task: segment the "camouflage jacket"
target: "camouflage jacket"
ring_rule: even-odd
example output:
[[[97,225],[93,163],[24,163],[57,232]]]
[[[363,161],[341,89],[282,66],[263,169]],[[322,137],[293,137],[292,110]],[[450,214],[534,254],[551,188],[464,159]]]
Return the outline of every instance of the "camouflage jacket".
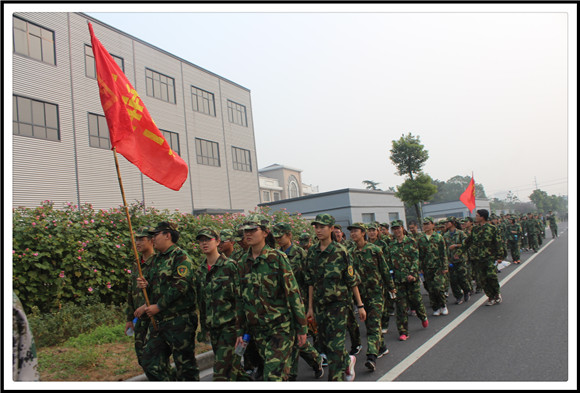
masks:
[[[138,308],[146,303],[142,288],[138,288],[136,279],[139,277],[139,272],[136,263],[134,263],[131,273],[131,281],[128,288],[126,312],[126,321],[128,322],[134,320],[134,311]],[[143,277],[147,277],[149,271],[152,265],[152,262],[155,254],[152,254],[145,262],[141,257],[141,269]],[[148,319],[147,315],[145,313],[141,318]]]
[[[208,258],[204,257],[195,275],[195,284],[198,302],[202,332],[207,332],[212,329],[219,328],[225,325],[230,326],[236,326],[237,310],[237,302],[239,299],[239,265],[234,261],[221,254],[214,265],[208,270],[207,259]]]
[[[443,235],[435,232],[429,237],[424,233],[418,238],[419,258],[419,263],[420,269],[424,271],[429,270],[436,270],[440,273],[448,268],[447,253],[447,249]]]
[[[307,334],[307,329],[304,305],[301,298],[297,282],[286,254],[265,245],[258,257],[254,259],[251,252],[246,253],[240,262],[240,301],[241,307],[238,307],[238,331],[243,330],[245,326],[255,327],[261,330],[268,330],[288,321],[298,334]]]
[[[394,283],[400,283],[407,282],[407,276],[412,275],[417,281],[419,278],[419,253],[416,241],[412,238],[405,235],[400,243],[396,238],[390,244],[388,256],[394,269]]]
[[[323,306],[332,303],[346,303],[352,301],[352,293],[351,289],[360,283],[360,279],[358,275],[355,271],[350,260],[347,249],[338,243],[333,241],[329,245],[324,251],[320,251],[320,243],[309,248],[307,255],[307,267],[305,277],[307,286],[313,286],[313,305]]]
[[[230,257],[232,259],[237,262],[240,262],[243,257],[247,252],[247,250],[245,250],[242,248],[236,245],[233,252]]]
[[[502,259],[503,255],[503,249],[498,229],[487,221],[484,225],[474,225],[472,232],[464,241],[464,247],[467,247],[470,254],[471,260],[475,261],[496,260]]]
[[[385,256],[388,252],[389,246],[391,239],[386,240],[384,239],[377,239],[377,241],[373,242],[368,241],[370,242],[367,243],[373,244],[381,248],[382,251]],[[394,268],[393,267],[390,262],[390,260],[387,260],[387,265],[390,271]],[[356,247],[356,243],[354,246]]]
[[[520,224],[514,223],[514,224],[510,224],[508,225],[506,230],[507,236],[507,240],[510,241],[517,241],[521,235],[522,231]]]
[[[148,282],[148,295],[151,305],[156,304],[161,311],[155,315],[155,319],[164,320],[170,319],[183,314],[193,314],[196,310],[196,296],[193,277],[196,267],[187,253],[176,245],[172,245],[163,253],[157,253],[152,261],[152,265],[146,278]]]
[[[307,252],[300,247],[294,244],[293,243],[290,247],[285,250],[280,249],[280,251],[285,253],[289,260],[292,270],[298,284],[298,285],[303,303],[308,301],[308,288],[305,283],[304,271],[306,264],[306,258]]]
[[[17,295],[13,291],[13,310],[12,329],[13,345],[13,381],[39,381],[40,375],[39,376],[37,353],[34,338],[22,305]]]
[[[395,288],[382,250],[376,245],[368,242],[359,250],[356,245],[350,248],[349,252],[354,269],[359,275],[362,283],[358,286],[362,299],[382,298],[383,294],[383,288],[387,288],[389,291]]]
[[[447,255],[449,264],[454,264],[468,261],[467,260],[467,254],[463,248],[463,243],[467,236],[463,231],[456,229],[454,232],[448,231],[445,233],[444,237],[447,250]],[[453,249],[448,248],[452,245],[458,245],[460,246]]]

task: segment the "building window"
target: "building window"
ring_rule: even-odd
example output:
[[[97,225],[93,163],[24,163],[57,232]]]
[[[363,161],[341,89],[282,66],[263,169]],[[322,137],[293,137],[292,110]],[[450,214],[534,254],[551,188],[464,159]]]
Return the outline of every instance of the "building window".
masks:
[[[369,224],[375,222],[375,213],[363,213],[361,214],[362,218],[362,222],[366,224]]]
[[[24,20],[17,17],[13,17],[13,36],[14,52],[50,64],[55,65],[55,53],[54,32],[32,23]]]
[[[193,110],[197,112],[204,113],[215,117],[215,103],[214,94],[198,88],[194,86],[191,86],[192,92],[192,96]]]
[[[180,156],[179,139],[179,134],[174,132],[164,130],[160,130],[162,134],[164,137],[172,150]]]
[[[233,101],[227,100],[228,114],[228,119],[230,123],[232,123],[247,127],[246,107]]]
[[[54,141],[59,141],[60,137],[59,133],[58,106],[54,104],[49,103],[17,96],[13,96],[13,135],[25,136]]]
[[[195,139],[196,147],[197,163],[202,165],[206,165],[220,167],[219,148],[218,143],[197,138]]]
[[[399,213],[388,213],[389,218],[389,222],[392,222],[394,220],[398,220],[399,218]]]
[[[248,172],[252,172],[251,160],[251,156],[250,151],[232,146],[233,162],[233,169]]]
[[[146,68],[145,72],[146,74],[146,93],[147,95],[170,103],[175,104],[175,88],[174,79],[170,77]]]
[[[291,198],[296,198],[300,196],[298,182],[295,176],[291,175],[288,180],[288,197]]]
[[[92,46],[85,44],[85,73],[88,78],[96,79],[96,65],[92,48]],[[124,59],[120,57],[110,54],[120,68],[124,73]]]
[[[270,192],[268,191],[262,191],[262,202],[270,202]]]
[[[279,201],[280,199],[280,193],[278,192],[273,192],[273,197],[274,201]]]
[[[88,114],[89,132],[89,145],[93,147],[111,150],[109,131],[105,116],[91,113]]]

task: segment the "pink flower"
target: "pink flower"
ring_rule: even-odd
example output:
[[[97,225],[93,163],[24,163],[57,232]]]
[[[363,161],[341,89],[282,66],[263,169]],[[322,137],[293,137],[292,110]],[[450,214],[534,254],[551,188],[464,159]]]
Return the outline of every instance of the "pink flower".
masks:
[[[109,281],[107,284],[107,288],[110,289],[111,287],[111,285]]]
[[[64,271],[61,271],[59,275],[60,278],[64,278],[65,274],[64,275]]]
[[[36,253],[33,253],[34,256],[38,256],[40,254]]]
[[[92,292],[93,290],[92,286],[91,288],[90,286],[88,289],[89,292]]]
[[[129,273],[130,275],[131,271],[130,268],[129,270],[128,268],[127,273]]]
[[[32,226],[36,226],[36,223],[34,222],[33,221]]]
[[[97,271],[96,267],[94,270],[95,274]]]
[[[84,220],[84,224],[89,224],[88,220]]]
[[[80,260],[82,260],[82,257],[80,256],[76,257]]]
[[[118,248],[122,247],[120,245],[116,245],[117,249]]]
[[[16,253],[14,249],[13,252],[14,255]]]

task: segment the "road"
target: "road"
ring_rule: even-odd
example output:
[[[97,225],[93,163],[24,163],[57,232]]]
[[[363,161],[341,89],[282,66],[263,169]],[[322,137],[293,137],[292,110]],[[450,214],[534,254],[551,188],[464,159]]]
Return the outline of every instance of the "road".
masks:
[[[371,372],[364,366],[366,346],[366,330],[363,323],[360,328],[363,341],[363,350],[357,355],[356,372],[356,381],[405,382],[395,388],[436,388],[460,386],[471,389],[498,389],[498,382],[503,382],[500,387],[509,389],[511,385],[533,389],[543,388],[545,383],[556,383],[551,388],[568,389],[566,381],[576,384],[576,348],[570,348],[574,356],[570,375],[569,366],[569,333],[573,334],[572,343],[576,344],[576,321],[573,331],[569,332],[569,299],[568,232],[566,223],[559,223],[560,237],[552,241],[550,231],[546,230],[546,238],[538,253],[523,252],[521,265],[511,265],[503,269],[499,275],[503,302],[499,305],[489,307],[484,305],[485,300],[482,294],[474,295],[467,304],[455,305],[450,296],[449,315],[434,317],[428,307],[430,326],[426,329],[422,328],[419,318],[409,316],[410,338],[404,342],[399,342],[394,317],[391,317],[390,330],[384,337],[391,352],[377,361],[377,371]],[[315,380],[312,371],[304,360],[300,359],[298,381],[326,382],[326,375],[320,380]],[[429,305],[427,294],[423,289],[424,304]],[[207,381],[211,380],[211,373],[201,379]],[[576,312],[573,308],[571,316],[575,322]],[[393,389],[392,385],[385,385],[384,389]],[[347,334],[347,348],[350,348],[349,338]],[[373,389],[384,387],[371,385]]]

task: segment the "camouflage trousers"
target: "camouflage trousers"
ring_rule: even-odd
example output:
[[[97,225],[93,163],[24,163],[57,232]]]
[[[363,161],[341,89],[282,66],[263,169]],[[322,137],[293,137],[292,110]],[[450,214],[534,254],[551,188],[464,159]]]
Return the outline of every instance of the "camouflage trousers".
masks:
[[[143,351],[146,341],[149,326],[150,322],[149,320],[144,320],[138,319],[134,326],[134,345],[137,359],[140,366],[143,367],[142,361]]]
[[[528,233],[528,240],[529,248],[534,249],[532,250],[537,251],[539,247],[538,246],[538,234],[536,233]]]
[[[384,344],[383,336],[381,331],[382,327],[381,322],[382,322],[384,298],[383,298],[382,289],[381,292],[375,294],[369,297],[362,297],[362,300],[365,307],[366,317],[365,323],[367,334],[367,355],[378,355],[379,348]]]
[[[361,338],[359,326],[358,322],[355,317],[355,313],[358,314],[355,310],[353,301],[348,302],[347,319],[347,330],[349,334],[351,341],[351,349],[361,345]]]
[[[199,370],[194,353],[195,347],[195,333],[197,326],[197,315],[183,315],[165,321],[156,319],[157,327],[156,331],[151,323],[149,327],[148,337],[143,350],[143,368],[147,377],[151,381],[168,381],[172,380],[183,381],[200,381]],[[168,371],[169,359],[172,354],[176,369],[176,374],[174,378]]]
[[[451,284],[451,288],[454,296],[456,299],[460,299],[464,294],[468,294],[471,292],[472,288],[468,275],[467,262],[453,262],[453,267],[450,267],[449,274]]]
[[[350,359],[346,350],[345,345],[347,326],[347,315],[349,308],[345,301],[325,304],[317,304],[315,307],[315,317],[318,327],[321,352],[327,354],[328,364],[328,381],[344,381],[346,368],[349,366]]]
[[[217,328],[212,328],[210,331],[210,335],[212,347],[214,354],[213,381],[236,381],[242,372],[241,367],[241,357],[234,354],[237,332],[235,326],[224,325],[224,326]]]
[[[513,261],[515,262],[520,260],[520,252],[519,245],[517,240],[512,240],[514,241],[508,241],[508,247]]]
[[[558,237],[558,228],[556,224],[552,225],[550,225],[550,229],[552,236],[552,238],[554,238]]]
[[[294,381],[297,379],[298,373],[299,358],[302,357],[313,370],[318,370],[321,363],[322,359],[319,353],[310,342],[308,339],[306,343],[303,347],[299,347],[297,340],[293,348],[291,360],[291,369],[289,375],[289,380]]]
[[[296,331],[291,327],[291,323],[287,321],[274,326],[270,326],[266,329],[264,328],[256,327],[249,329],[252,341],[254,341],[259,357],[263,363],[263,381],[288,381],[291,367],[291,360],[296,338]]]
[[[445,293],[446,289],[446,274],[441,274],[438,269],[428,269],[430,268],[424,270],[425,284],[425,289],[427,290],[429,297],[430,305],[434,311],[444,307],[447,302]]]
[[[395,299],[391,299],[387,288],[384,288],[383,293],[384,301],[383,306],[383,310],[381,324],[381,329],[388,329],[389,325],[390,314],[395,312],[396,301]]]
[[[488,259],[486,260],[482,260],[474,261],[473,267],[480,279],[481,280],[482,288],[484,292],[488,298],[495,299],[500,293],[500,288],[497,273],[497,268],[493,259]]]
[[[397,313],[396,311],[397,328],[400,336],[403,334],[408,335],[408,319],[407,308],[409,307],[413,310],[415,310],[418,318],[422,321],[427,320],[427,316],[425,307],[423,303],[419,280],[412,282],[395,282],[397,290]]]

